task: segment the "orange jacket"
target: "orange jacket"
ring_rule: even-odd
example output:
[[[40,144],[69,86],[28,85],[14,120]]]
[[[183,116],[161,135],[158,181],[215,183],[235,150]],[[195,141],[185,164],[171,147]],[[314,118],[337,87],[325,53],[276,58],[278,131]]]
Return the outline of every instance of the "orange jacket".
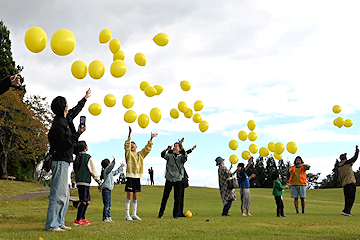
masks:
[[[300,182],[301,183],[306,184],[307,182],[307,176],[305,171],[304,166],[301,166],[299,170]],[[296,168],[296,166],[292,166],[291,177],[290,175],[289,183],[293,182],[292,181],[292,178],[295,172]]]

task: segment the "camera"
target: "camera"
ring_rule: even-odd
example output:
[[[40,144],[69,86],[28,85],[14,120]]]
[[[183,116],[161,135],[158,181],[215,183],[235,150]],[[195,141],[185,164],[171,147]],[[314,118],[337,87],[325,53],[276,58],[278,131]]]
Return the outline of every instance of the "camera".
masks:
[[[85,126],[86,118],[85,116],[80,116],[80,127],[83,128]]]

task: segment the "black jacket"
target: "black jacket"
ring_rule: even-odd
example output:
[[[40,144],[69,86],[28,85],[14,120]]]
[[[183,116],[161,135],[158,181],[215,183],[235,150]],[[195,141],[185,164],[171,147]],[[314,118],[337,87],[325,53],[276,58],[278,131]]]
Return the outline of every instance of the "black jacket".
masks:
[[[73,155],[74,149],[78,144],[78,139],[80,135],[76,130],[74,125],[73,120],[79,113],[85,105],[86,99],[82,98],[75,107],[69,110],[66,118],[57,114],[55,117],[48,135],[48,137],[50,144],[50,152],[54,152],[53,157],[53,161],[65,161],[70,163],[73,162]]]
[[[7,91],[8,91],[11,86],[11,81],[9,76],[1,79],[0,80],[0,95],[1,95]]]

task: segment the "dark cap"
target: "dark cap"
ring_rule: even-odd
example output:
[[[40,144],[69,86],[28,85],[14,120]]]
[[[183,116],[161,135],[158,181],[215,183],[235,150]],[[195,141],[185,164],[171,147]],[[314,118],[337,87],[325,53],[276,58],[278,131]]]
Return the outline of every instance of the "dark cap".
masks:
[[[346,157],[347,153],[342,154],[340,156],[340,160],[346,160]]]

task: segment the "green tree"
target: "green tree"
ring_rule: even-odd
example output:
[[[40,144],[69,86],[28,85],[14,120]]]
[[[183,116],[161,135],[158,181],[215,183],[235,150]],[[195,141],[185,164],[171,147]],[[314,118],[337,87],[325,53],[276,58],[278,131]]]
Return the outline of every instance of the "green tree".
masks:
[[[277,170],[277,167],[274,159],[272,155],[270,155],[270,156],[266,158],[266,165],[264,173],[265,177],[264,187],[271,188],[273,187],[273,180],[271,176],[273,172]]]
[[[265,187],[265,173],[264,175],[265,169],[263,159],[263,157],[259,156],[256,160],[254,169],[255,169],[256,178],[253,181],[254,187],[261,188]]]
[[[332,168],[332,173],[328,175],[321,181],[320,188],[334,188],[341,187],[341,186],[338,175],[339,161],[336,159],[334,166],[333,170]]]
[[[289,175],[290,175],[288,170],[290,166],[290,162],[288,161],[287,160],[285,164],[284,161],[285,160],[279,160],[278,163],[278,171],[281,176],[281,180],[280,180],[282,184],[286,184],[289,180]]]

